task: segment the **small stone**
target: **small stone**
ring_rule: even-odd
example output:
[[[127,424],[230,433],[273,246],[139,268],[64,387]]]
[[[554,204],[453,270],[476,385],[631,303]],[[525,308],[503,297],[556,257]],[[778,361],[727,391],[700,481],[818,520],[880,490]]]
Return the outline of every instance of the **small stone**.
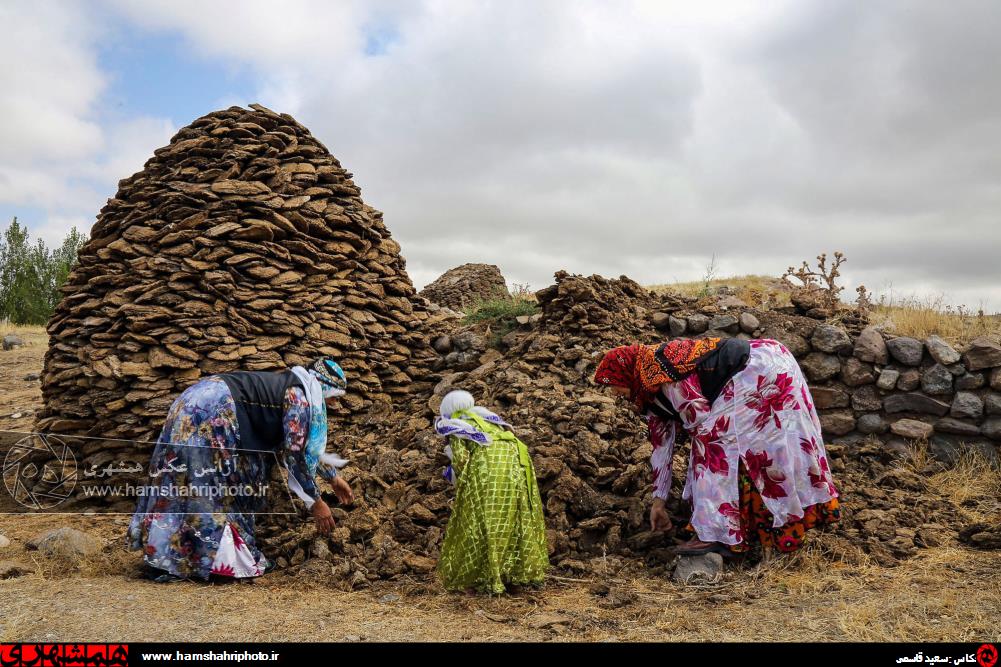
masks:
[[[901,375],[899,371],[892,369],[885,369],[882,370],[876,383],[878,388],[885,391],[890,391],[895,388]]]
[[[820,324],[815,330],[811,340],[813,347],[822,352],[833,354],[840,353],[851,349],[851,340],[847,333],[839,327],[826,324]]]
[[[1001,415],[1001,394],[989,393],[985,399],[985,412],[989,415]]]
[[[659,330],[667,329],[671,316],[667,313],[661,312],[656,312],[651,315],[651,322],[653,326]]]
[[[753,334],[760,326],[760,322],[757,317],[750,313],[744,311],[739,318],[739,326],[742,331],[748,334]]]
[[[980,434],[981,430],[975,423],[965,422],[952,417],[947,417],[937,421],[934,426],[936,432],[968,436],[976,436]]]
[[[700,314],[697,314],[686,317],[688,331],[693,334],[698,334],[706,332],[709,328],[710,320],[707,316]]]
[[[996,368],[991,371],[989,383],[991,388],[997,390],[1001,391],[1001,368]]]
[[[453,338],[452,342],[455,348],[462,352],[471,351],[481,351],[486,348],[486,344],[483,338],[475,333],[470,331],[466,331],[461,333]]]
[[[986,382],[986,379],[983,373],[965,373],[956,379],[955,384],[957,390],[970,390],[979,389],[985,386]]]
[[[891,424],[891,431],[897,435],[914,440],[926,440],[932,436],[934,432],[934,427],[930,424],[916,420],[908,419],[902,419]]]
[[[879,395],[875,386],[869,385],[856,390],[852,395],[851,405],[855,410],[872,412],[882,410],[882,399]]]
[[[63,527],[44,532],[37,535],[26,543],[26,549],[31,550],[37,550],[44,555],[71,558],[77,558],[95,555],[102,550],[102,544],[100,540],[88,534],[73,528]]]
[[[858,419],[856,428],[861,433],[866,435],[875,434],[883,434],[887,432],[889,426],[880,414],[864,414]]]
[[[930,395],[944,395],[952,393],[953,389],[953,375],[948,369],[940,364],[935,364],[922,374],[921,386],[924,393]]]
[[[914,412],[939,416],[945,416],[949,411],[951,406],[947,403],[919,393],[902,393],[886,397],[883,402],[884,410],[888,413]]]
[[[985,337],[973,340],[964,356],[966,366],[969,371],[974,371],[1001,366],[1001,345]]]
[[[991,462],[997,461],[998,457],[996,447],[990,442],[979,440],[973,440],[968,436],[941,434],[933,437],[929,442],[929,451],[934,459],[948,466],[956,465],[964,453],[972,452],[979,453]]]
[[[932,358],[938,363],[944,366],[955,364],[960,361],[961,355],[943,339],[936,335],[932,335],[924,342]]]
[[[794,333],[784,333],[774,335],[774,339],[785,345],[788,350],[798,359],[810,353],[812,349],[808,340],[802,336]]]
[[[919,370],[911,368],[901,372],[897,385],[897,389],[904,391],[914,391],[920,387],[921,379],[921,374]]]
[[[890,436],[885,439],[886,451],[900,458],[905,458],[911,455],[911,445],[906,439],[895,436]]]
[[[378,601],[382,604],[387,604],[397,602],[401,599],[399,595],[393,593],[389,593],[382,596]]]
[[[13,334],[9,334],[3,337],[2,345],[3,351],[10,351],[25,345],[23,339]]]
[[[918,366],[923,356],[924,345],[921,341],[908,337],[898,337],[886,341],[887,348],[890,354],[894,359],[903,364],[909,366]]]
[[[5,536],[1,534],[0,535],[0,549],[6,548],[6,547],[10,546],[11,543],[9,539]]]
[[[981,434],[993,440],[1001,440],[1001,418],[992,417],[986,420],[981,426]]]
[[[25,375],[23,379],[29,382],[37,381],[41,378],[39,373],[30,373]]]
[[[823,382],[836,376],[841,370],[841,363],[838,357],[820,352],[813,352],[805,357],[800,363],[801,367],[811,382]]]
[[[855,429],[856,425],[856,421],[852,412],[848,411],[839,411],[820,414],[819,417],[822,427],[823,433],[836,436],[844,435],[849,433]]]
[[[738,318],[732,315],[718,315],[710,319],[709,328],[713,330],[725,331],[732,334],[737,333],[738,327]]]
[[[844,408],[850,406],[850,397],[847,392],[835,387],[811,387],[810,390],[816,408],[821,410],[835,408]]]
[[[669,319],[668,325],[670,336],[673,338],[681,337],[685,334],[687,327],[687,322],[683,319],[671,316]]]
[[[854,352],[855,357],[864,362],[873,363],[882,365],[887,363],[889,359],[888,350],[884,339],[881,333],[875,327],[868,327],[861,332],[855,343]]]
[[[841,372],[841,378],[849,387],[856,387],[873,383],[877,380],[877,375],[873,366],[860,361],[853,357],[846,360]]]
[[[967,372],[964,366],[960,363],[956,363],[951,365],[945,366],[949,371],[954,378],[958,378],[968,373]]]
[[[348,634],[350,635],[344,635],[344,641],[351,642],[356,642],[361,641],[361,637],[357,635]]]
[[[448,336],[441,336],[436,338],[432,345],[433,349],[440,354],[446,354],[452,351],[452,339]]]
[[[672,577],[674,581],[683,584],[714,583],[723,577],[723,557],[715,552],[702,555],[692,556],[682,556],[679,560]]]
[[[983,401],[976,394],[969,392],[958,392],[953,401],[950,412],[951,416],[958,419],[967,419],[978,420],[983,416],[984,406]]]

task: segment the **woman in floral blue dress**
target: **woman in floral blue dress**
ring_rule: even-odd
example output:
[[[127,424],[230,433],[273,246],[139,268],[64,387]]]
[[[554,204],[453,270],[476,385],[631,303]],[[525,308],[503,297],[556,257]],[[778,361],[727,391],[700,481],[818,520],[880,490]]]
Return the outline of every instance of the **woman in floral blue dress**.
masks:
[[[329,480],[338,499],[346,504],[352,500],[351,488],[335,471],[346,462],[325,451],[327,435],[326,408],[346,390],[345,374],[333,360],[321,359],[307,369],[298,367],[279,373],[253,372],[228,373],[206,377],[184,391],[171,406],[150,463],[150,485],[144,488],[128,530],[129,547],[144,551],[144,561],[158,581],[195,577],[208,580],[211,576],[241,578],[261,576],[267,568],[267,560],[255,544],[254,532],[255,513],[265,510],[271,469],[276,460],[287,469],[289,489],[309,507],[320,532],[326,535],[335,525],[329,508],[319,496],[314,477],[317,473]]]

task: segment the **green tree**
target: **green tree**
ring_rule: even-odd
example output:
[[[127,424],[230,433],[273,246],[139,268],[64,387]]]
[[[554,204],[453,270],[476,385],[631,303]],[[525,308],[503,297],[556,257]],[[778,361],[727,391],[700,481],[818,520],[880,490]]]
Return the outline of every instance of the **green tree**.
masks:
[[[28,229],[20,225],[15,217],[5,233],[3,239],[2,265],[0,265],[0,314],[4,319],[8,319],[16,323],[24,323],[18,319],[25,308],[28,247]]]
[[[16,324],[44,324],[50,317],[61,296],[60,290],[76,261],[78,251],[86,241],[86,237],[73,227],[58,249],[50,251],[41,239],[31,243],[27,227],[20,225],[15,217],[0,239],[0,319],[8,320]]]
[[[50,312],[55,308],[62,296],[60,289],[65,283],[77,259],[79,252],[88,240],[86,236],[73,227],[63,241],[61,246],[53,251],[53,279],[50,300]]]

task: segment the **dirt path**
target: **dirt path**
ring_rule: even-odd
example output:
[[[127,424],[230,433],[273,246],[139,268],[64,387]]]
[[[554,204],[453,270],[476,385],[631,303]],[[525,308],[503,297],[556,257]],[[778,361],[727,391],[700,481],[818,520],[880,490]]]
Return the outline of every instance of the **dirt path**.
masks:
[[[18,560],[37,569],[33,574],[0,581],[0,640],[39,641],[98,640],[275,640],[279,641],[544,640],[630,641],[645,640],[915,640],[960,641],[1001,640],[1001,554],[951,546],[928,550],[895,568],[838,562],[818,547],[796,558],[761,566],[729,570],[723,582],[702,588],[683,587],[642,570],[603,572],[551,579],[545,590],[498,598],[446,594],[432,581],[402,580],[378,584],[367,591],[345,592],[309,584],[282,573],[271,574],[251,584],[210,585],[191,583],[155,584],[138,578],[139,556],[121,549],[125,517],[52,517],[0,518],[0,529],[13,543],[0,551],[0,560]],[[100,557],[70,568],[22,548],[25,541],[45,528],[68,524],[101,538],[106,548]],[[628,602],[619,608],[608,608],[608,598],[594,592],[596,585],[609,586]]]

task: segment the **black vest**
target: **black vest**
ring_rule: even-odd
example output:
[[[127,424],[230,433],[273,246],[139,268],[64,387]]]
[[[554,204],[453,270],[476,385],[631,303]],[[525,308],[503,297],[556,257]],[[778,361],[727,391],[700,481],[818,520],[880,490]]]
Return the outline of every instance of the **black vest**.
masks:
[[[284,439],[284,402],[286,391],[293,386],[303,387],[298,377],[292,371],[287,370],[279,373],[269,372],[240,371],[216,375],[229,386],[236,408],[236,413],[240,436],[239,448],[255,450],[275,450],[280,447]]]
[[[712,405],[728,381],[736,374],[745,368],[749,358],[750,346],[747,341],[733,338],[722,340],[715,350],[710,353],[697,363],[695,371],[698,375],[703,395],[707,400]],[[664,419],[681,420],[668,399],[659,392],[655,395],[653,405],[649,406],[651,411]]]

